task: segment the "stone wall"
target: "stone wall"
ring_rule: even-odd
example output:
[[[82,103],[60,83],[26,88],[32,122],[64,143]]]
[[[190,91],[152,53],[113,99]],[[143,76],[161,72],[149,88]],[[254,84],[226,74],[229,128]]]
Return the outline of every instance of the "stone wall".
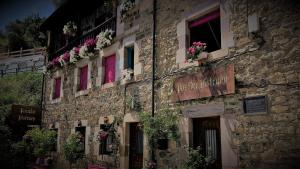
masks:
[[[221,131],[222,143],[222,162],[223,168],[296,168],[296,163],[300,158],[299,102],[300,62],[299,52],[300,38],[299,26],[300,20],[299,3],[295,1],[248,1],[233,0],[223,1],[166,0],[157,2],[157,31],[155,101],[156,110],[165,107],[175,107],[181,109],[192,105],[218,103],[224,103],[224,112],[220,114]],[[124,46],[127,37],[135,35],[135,41],[138,51],[138,60],[134,62],[141,69],[132,82],[124,83],[119,78],[113,86],[108,88],[97,86],[98,66],[97,59],[102,57],[100,53],[95,53],[96,57],[92,61],[92,70],[91,74],[92,86],[85,95],[76,98],[73,90],[75,65],[70,65],[61,69],[64,75],[63,96],[59,103],[51,103],[50,99],[51,85],[51,75],[46,78],[44,122],[45,127],[54,122],[59,123],[60,136],[59,141],[61,146],[74,127],[74,123],[78,120],[86,120],[91,129],[89,137],[93,137],[98,126],[100,117],[112,115],[124,116],[137,113],[125,106],[129,97],[136,93],[143,110],[150,112],[151,108],[151,91],[152,33],[152,1],[140,0],[138,8],[139,12],[137,17],[130,21],[124,23],[118,20],[116,43],[120,43],[116,50],[121,50]],[[173,103],[171,97],[173,90],[173,83],[176,78],[205,70],[205,66],[181,63],[179,59],[185,57],[179,52],[186,40],[185,34],[181,35],[181,24],[211,7],[216,7],[216,3],[221,10],[222,36],[222,48],[220,58],[210,54],[217,59],[208,60],[208,65],[214,68],[230,64],[234,64],[235,72],[235,94],[217,96]],[[159,168],[178,167],[186,157],[182,146],[190,144],[190,118],[183,118],[179,127],[181,132],[181,147],[170,141],[169,151],[157,151]],[[268,112],[261,114],[249,115],[244,113],[243,106],[243,98],[255,95],[267,95]],[[128,151],[128,146],[125,142],[126,130],[126,122],[120,128],[121,141],[120,154],[121,168],[125,169]],[[260,29],[256,37],[248,32],[247,15],[258,13],[260,24]],[[90,140],[88,157],[92,159],[100,159],[95,154],[95,143]],[[145,154],[144,159],[149,158]]]

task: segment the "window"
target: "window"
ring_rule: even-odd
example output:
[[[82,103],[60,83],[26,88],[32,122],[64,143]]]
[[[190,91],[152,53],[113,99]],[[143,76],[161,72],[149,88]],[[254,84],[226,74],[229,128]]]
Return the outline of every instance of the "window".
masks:
[[[81,68],[80,69],[80,78],[79,87],[79,91],[85,90],[87,89],[88,75],[88,65],[85,66]]]
[[[56,78],[54,79],[54,83],[53,98],[51,99],[55,99],[60,98],[61,94],[61,77]]]
[[[107,139],[100,144],[99,147],[99,155],[105,154],[109,154],[112,153],[112,149],[113,137],[112,135],[108,135]],[[100,126],[100,130],[107,131],[109,130],[110,126],[111,125],[103,124],[101,125]]]
[[[104,79],[104,84],[114,82],[115,80],[115,54],[114,54],[110,56],[109,56],[105,58],[104,59],[104,63],[103,61],[105,70]]]
[[[76,132],[80,133],[82,137],[81,138],[81,142],[83,143],[84,147],[84,152],[85,150],[85,143],[86,131],[86,127],[77,127],[75,128],[75,132]]]
[[[215,51],[221,48],[221,38],[220,19],[220,10],[218,9],[219,10],[210,13],[193,21],[192,21],[188,24],[190,32],[190,45],[194,42],[200,41],[207,44],[206,52],[210,52]]]
[[[134,70],[134,46],[129,46],[131,47],[125,47],[124,60],[124,69],[129,69]]]

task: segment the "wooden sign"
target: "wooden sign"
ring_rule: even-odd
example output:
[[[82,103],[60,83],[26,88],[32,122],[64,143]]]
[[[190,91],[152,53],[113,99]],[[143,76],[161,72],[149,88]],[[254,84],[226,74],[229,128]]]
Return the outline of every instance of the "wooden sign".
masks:
[[[185,117],[192,118],[207,117],[214,116],[218,116],[224,113],[224,104],[223,102],[220,102],[216,103],[203,104],[188,106],[182,109],[183,116]]]
[[[9,121],[11,125],[40,125],[41,121],[41,114],[40,110],[36,107],[32,106],[16,105],[12,105],[11,113],[10,113],[9,117]]]
[[[222,67],[213,69],[206,69],[199,73],[183,76],[176,79],[173,85],[173,92],[171,100],[174,102],[194,99],[222,95],[231,94],[235,92],[234,69],[234,65],[230,65]]]

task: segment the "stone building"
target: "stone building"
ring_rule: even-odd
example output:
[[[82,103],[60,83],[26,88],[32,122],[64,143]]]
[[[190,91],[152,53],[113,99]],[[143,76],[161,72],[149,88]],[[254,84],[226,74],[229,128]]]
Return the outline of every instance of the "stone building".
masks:
[[[51,68],[45,80],[43,121],[44,127],[58,129],[57,156],[57,168],[64,168],[67,164],[63,157],[62,146],[69,134],[79,130],[85,137],[85,154],[90,161],[105,161],[112,164],[116,158],[121,169],[129,169],[142,168],[150,157],[147,144],[147,139],[138,128],[138,110],[151,113],[153,107],[155,114],[162,108],[178,108],[181,114],[179,126],[180,134],[179,144],[169,140],[168,150],[156,150],[157,168],[179,168],[186,157],[184,145],[194,146],[200,145],[215,158],[215,168],[229,169],[234,168],[280,168],[284,169],[299,168],[300,150],[300,131],[299,127],[300,111],[299,102],[300,62],[300,23],[299,2],[291,0],[284,1],[210,0],[135,0],[133,5],[127,12],[123,5],[129,1],[91,1],[81,3],[74,1],[65,3],[52,14],[41,27],[48,31],[49,49],[48,62],[83,42],[88,38],[95,38],[97,34],[109,28],[115,32],[112,44],[93,53],[90,57],[86,57],[73,64]],[[107,119],[111,123],[115,117],[121,117],[122,121],[118,128],[120,143],[117,157],[112,157],[101,148],[95,137]],[[202,54],[200,59],[190,63],[186,61],[187,51],[193,42],[206,42],[208,55]],[[74,21],[78,27],[75,37],[68,39],[67,44],[62,34],[63,26],[69,21]],[[153,70],[154,68],[154,87],[152,84]],[[154,94],[154,108],[152,104],[152,94]]]

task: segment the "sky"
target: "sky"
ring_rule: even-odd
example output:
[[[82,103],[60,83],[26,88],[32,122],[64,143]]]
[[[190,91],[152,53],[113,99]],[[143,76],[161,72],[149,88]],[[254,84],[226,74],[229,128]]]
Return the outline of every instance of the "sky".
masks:
[[[21,20],[22,19],[33,14],[37,14],[38,13],[40,17],[47,17],[51,15],[54,11],[56,7],[55,6],[53,0],[0,0],[0,29],[3,30],[7,24],[16,20],[17,19]]]

